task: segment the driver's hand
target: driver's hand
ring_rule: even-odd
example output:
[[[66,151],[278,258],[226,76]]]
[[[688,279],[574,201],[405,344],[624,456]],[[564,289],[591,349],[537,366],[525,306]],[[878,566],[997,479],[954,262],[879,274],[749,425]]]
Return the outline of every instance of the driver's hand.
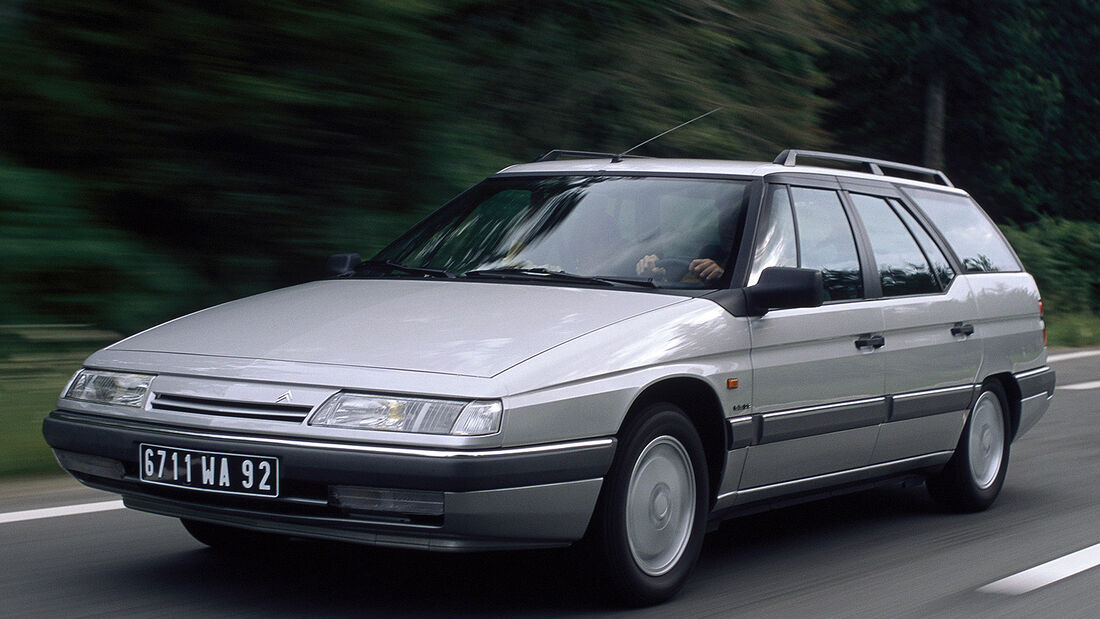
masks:
[[[694,259],[689,265],[689,272],[693,273],[701,280],[705,281],[719,279],[724,273],[724,269],[711,259],[707,258],[705,259]]]
[[[636,263],[636,272],[638,276],[642,276],[661,277],[665,276],[666,272],[664,268],[656,266],[658,259],[657,255],[646,255]]]

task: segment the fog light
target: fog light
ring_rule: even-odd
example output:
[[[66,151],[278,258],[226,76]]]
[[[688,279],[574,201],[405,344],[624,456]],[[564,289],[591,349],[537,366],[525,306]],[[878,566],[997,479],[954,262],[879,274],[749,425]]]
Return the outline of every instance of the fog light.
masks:
[[[54,449],[54,455],[61,467],[71,472],[84,474],[111,479],[122,479],[125,473],[123,463],[119,461],[102,457]]]
[[[394,489],[383,489],[353,486],[331,486],[330,491],[332,499],[342,508],[352,512],[363,512],[393,514],[416,516],[442,516],[444,512],[444,492]]]

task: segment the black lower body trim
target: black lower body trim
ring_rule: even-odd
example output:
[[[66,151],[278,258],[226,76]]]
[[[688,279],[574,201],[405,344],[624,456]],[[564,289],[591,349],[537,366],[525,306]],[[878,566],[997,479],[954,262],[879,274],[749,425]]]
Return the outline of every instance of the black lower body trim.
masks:
[[[763,414],[760,432],[759,443],[770,443],[857,428],[877,425],[887,420],[888,402],[885,396],[871,399],[834,405],[828,405],[792,411]]]
[[[1020,373],[1015,375],[1021,394],[1021,399],[1024,399],[1045,393],[1049,395],[1053,393],[1056,381],[1056,375],[1054,370],[1048,366],[1034,370]]]
[[[972,384],[962,386],[896,395],[892,399],[890,421],[898,421],[969,409],[973,401],[975,388]]]

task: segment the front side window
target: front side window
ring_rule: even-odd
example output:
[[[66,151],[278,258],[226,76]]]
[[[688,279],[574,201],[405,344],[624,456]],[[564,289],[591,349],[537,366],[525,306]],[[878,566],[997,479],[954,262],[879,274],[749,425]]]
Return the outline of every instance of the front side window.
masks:
[[[956,254],[967,272],[1022,271],[1021,266],[1007,243],[994,225],[973,200],[966,196],[916,188],[904,188],[905,192],[912,198],[940,232]]]
[[[851,226],[837,192],[832,190],[798,187],[792,187],[791,191],[799,241],[800,267],[822,270],[825,287],[826,300],[845,300],[862,298],[863,292],[860,265]]]
[[[850,194],[851,201],[869,237],[884,296],[898,296],[940,292],[939,284],[923,252],[904,224],[885,199],[859,194]]]
[[[741,229],[746,181],[639,177],[572,176],[564,177],[491,178],[459,197],[377,255],[375,261],[386,261],[408,267],[443,271],[452,276],[481,277],[540,273],[550,275],[636,280],[660,287],[681,288],[714,288],[725,284]]]
[[[784,185],[771,186],[758,226],[759,232],[756,239],[748,285],[754,285],[758,280],[761,272],[767,267],[798,267],[797,237],[788,187]]]

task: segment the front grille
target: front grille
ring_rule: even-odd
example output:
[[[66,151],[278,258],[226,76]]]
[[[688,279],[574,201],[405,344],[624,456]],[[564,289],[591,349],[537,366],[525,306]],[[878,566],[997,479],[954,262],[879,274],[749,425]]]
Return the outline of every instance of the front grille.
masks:
[[[234,401],[161,393],[155,393],[150,405],[151,410],[189,413],[214,416],[255,419],[301,423],[313,408],[308,405]]]

